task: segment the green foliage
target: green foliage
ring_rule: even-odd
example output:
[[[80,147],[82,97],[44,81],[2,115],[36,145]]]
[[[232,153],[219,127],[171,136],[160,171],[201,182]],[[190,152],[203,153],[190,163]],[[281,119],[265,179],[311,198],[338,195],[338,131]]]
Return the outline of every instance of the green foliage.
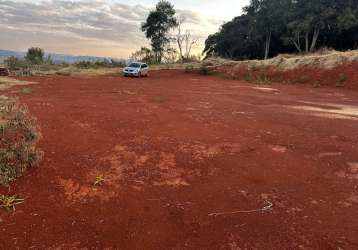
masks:
[[[199,70],[199,74],[204,75],[210,75],[211,74],[210,70],[206,65],[205,67],[204,65],[200,67]]]
[[[348,78],[346,74],[344,73],[340,73],[339,76],[339,80],[338,78],[339,83],[343,83],[347,81]]]
[[[82,69],[92,69],[105,68],[109,68],[114,67],[123,66],[123,63],[112,60],[111,61],[104,59],[106,60],[100,61],[80,61],[76,63],[75,64],[76,67]]]
[[[192,65],[186,65],[185,68],[185,72],[188,73],[189,73],[193,72],[194,68],[194,66]]]
[[[4,62],[8,69],[12,71],[17,69],[24,68],[25,68],[29,66],[29,63],[25,60],[19,59],[15,57],[11,56],[13,57],[8,57]]]
[[[170,41],[169,35],[168,34],[170,30],[178,25],[175,17],[175,13],[174,6],[169,2],[164,0],[160,0],[156,6],[155,10],[151,11],[148,16],[145,22],[142,24],[141,29],[145,34],[147,38],[151,40],[151,45],[153,53],[154,53],[155,61],[159,63],[161,62],[166,45],[168,45]]]
[[[205,43],[204,53],[208,56],[215,55],[223,57],[242,60],[249,59],[259,59],[277,55],[279,53],[308,52],[314,52],[317,48],[326,47],[331,47],[337,50],[341,50],[354,49],[358,48],[358,0],[353,0],[349,1],[345,0],[326,0],[322,1],[302,0],[297,1],[287,0],[251,0],[250,4],[243,9],[243,14],[224,24],[218,32],[209,36]]]
[[[0,125],[0,184],[5,185],[22,175],[28,167],[36,166],[41,159],[42,153],[36,149],[36,144],[40,136],[37,128],[34,119],[29,116],[26,107],[20,105],[14,100],[5,99],[7,100],[1,100],[0,105],[0,117],[4,120]]]
[[[25,59],[32,64],[36,65],[43,64],[45,60],[44,57],[45,53],[43,49],[35,47],[31,47],[33,48],[29,48],[26,54]]]
[[[151,64],[155,62],[155,58],[154,54],[150,49],[146,47],[142,47],[141,49],[133,53],[132,52],[131,58],[132,60],[137,61],[144,62],[148,64]]]

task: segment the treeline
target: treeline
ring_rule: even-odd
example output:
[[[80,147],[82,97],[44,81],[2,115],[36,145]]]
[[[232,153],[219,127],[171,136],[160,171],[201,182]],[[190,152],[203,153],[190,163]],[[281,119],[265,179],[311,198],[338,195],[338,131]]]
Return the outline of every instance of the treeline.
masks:
[[[98,68],[124,67],[126,64],[124,60],[118,61],[111,59],[106,59],[93,61],[85,60],[79,61],[75,63],[71,64],[65,62],[59,63],[54,63],[50,55],[45,56],[45,51],[41,48],[33,47],[28,49],[24,58],[23,59],[12,56],[4,60],[4,62],[7,68],[12,71],[19,69],[30,68],[40,68],[38,67],[44,68],[52,66],[61,67],[68,67],[73,64],[75,67],[83,69]]]
[[[274,56],[280,53],[295,53],[293,52],[306,53],[313,52],[319,48],[323,47],[327,47],[339,50],[344,50],[357,49],[358,45],[358,0],[251,0],[250,4],[243,8],[243,14],[235,18],[221,27],[220,31],[208,37],[205,43],[204,53],[208,56],[214,55],[226,58],[242,60],[249,59],[266,59]]]

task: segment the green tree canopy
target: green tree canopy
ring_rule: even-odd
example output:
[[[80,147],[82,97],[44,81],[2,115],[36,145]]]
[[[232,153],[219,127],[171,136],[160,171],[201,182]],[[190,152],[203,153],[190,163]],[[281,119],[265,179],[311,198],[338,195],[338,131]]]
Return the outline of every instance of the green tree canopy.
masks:
[[[223,25],[217,33],[209,36],[206,41],[204,52],[207,56],[214,55],[235,59],[258,59],[271,57],[281,53],[304,52],[313,52],[318,48],[326,46],[339,50],[356,49],[358,45],[358,0],[251,0],[250,4],[243,9],[243,14],[235,18],[231,21]]]
[[[32,64],[39,65],[37,64],[42,64],[44,61],[44,57],[45,53],[43,49],[35,47],[31,47],[33,48],[29,48],[26,54],[25,59]]]
[[[146,22],[143,23],[141,27],[146,36],[151,42],[151,46],[154,53],[156,62],[161,62],[166,45],[169,44],[170,40],[168,34],[171,29],[177,26],[177,21],[175,17],[175,13],[174,6],[169,2],[164,0],[160,0],[156,6],[155,10],[151,11],[148,16]]]

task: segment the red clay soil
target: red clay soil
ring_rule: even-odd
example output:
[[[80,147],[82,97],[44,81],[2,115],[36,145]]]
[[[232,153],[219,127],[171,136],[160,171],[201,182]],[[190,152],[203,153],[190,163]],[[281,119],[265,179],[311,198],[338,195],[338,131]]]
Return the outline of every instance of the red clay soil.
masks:
[[[0,193],[21,195],[26,200],[12,213],[0,211],[0,249],[252,249],[358,249],[358,92],[335,88],[314,88],[307,86],[276,85],[272,88],[263,88],[240,81],[226,80],[213,76],[202,76],[175,71],[153,72],[149,78],[123,78],[119,76],[79,77],[54,76],[28,78],[40,84],[31,85],[32,94],[19,94],[21,100],[28,105],[32,114],[37,117],[43,136],[40,146],[46,155],[40,167],[30,170],[8,188],[1,188]],[[103,175],[105,180],[102,186],[94,186],[95,178]]]
[[[241,79],[258,83],[276,83],[278,82],[292,85],[293,84],[305,84],[317,87],[323,86],[326,87],[334,87],[354,90],[358,90],[358,61],[348,63],[344,63],[330,69],[326,69],[309,66],[299,68],[285,71],[279,70],[273,66],[259,67],[250,70],[244,65],[235,68],[231,67],[219,67],[215,68],[215,71],[226,76],[237,79]]]

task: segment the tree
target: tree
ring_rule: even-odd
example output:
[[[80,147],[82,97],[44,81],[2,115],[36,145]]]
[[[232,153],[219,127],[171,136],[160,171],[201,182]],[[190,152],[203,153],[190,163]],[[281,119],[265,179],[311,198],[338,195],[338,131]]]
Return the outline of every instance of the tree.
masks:
[[[12,70],[16,70],[20,68],[27,68],[28,66],[28,62],[26,60],[17,58],[17,57],[12,56],[5,59],[4,62],[8,69]]]
[[[175,38],[173,39],[176,41],[179,51],[180,61],[184,62],[189,60],[192,48],[198,41],[198,39],[193,38],[191,34],[190,30],[185,30],[183,34],[182,27],[183,23],[185,22],[185,18],[181,17],[178,22],[177,28],[178,32]]]
[[[148,64],[150,64],[154,62],[155,60],[153,53],[150,49],[146,47],[142,47],[141,49],[133,53],[132,52],[131,58],[132,60],[144,62]]]
[[[32,64],[36,65],[41,64],[44,62],[44,57],[45,53],[43,49],[39,48],[32,47],[34,48],[29,48],[26,54],[25,59]]]
[[[304,41],[304,50],[307,54],[309,52],[313,52],[316,48],[319,36],[324,29],[329,28],[336,22],[335,18],[336,12],[336,4],[338,0],[329,0],[319,1],[305,0],[295,1],[292,7],[291,16],[291,20],[288,24],[289,29],[294,36],[291,40],[300,53],[303,49],[301,47],[301,37]]]
[[[177,21],[175,17],[175,13],[174,6],[169,2],[164,0],[160,0],[156,6],[155,10],[151,11],[148,16],[146,22],[142,24],[141,29],[145,34],[147,38],[151,40],[151,44],[155,57],[155,61],[159,64],[162,60],[163,54],[167,44],[169,44],[170,40],[168,34],[171,29],[177,26]]]
[[[241,60],[250,59],[262,58],[262,42],[259,37],[255,25],[253,25],[252,19],[248,14],[244,14],[240,16],[235,18],[230,22],[227,23],[222,26],[219,32],[213,35],[209,36],[205,43],[205,47],[204,52],[208,56],[212,55]]]
[[[224,24],[217,33],[209,36],[206,41],[204,52],[208,56],[215,55],[227,58],[238,59],[257,59],[268,58],[279,53],[306,52],[313,52],[318,48],[327,46],[338,50],[358,49],[358,0],[251,0],[249,5],[243,9],[243,14]]]

